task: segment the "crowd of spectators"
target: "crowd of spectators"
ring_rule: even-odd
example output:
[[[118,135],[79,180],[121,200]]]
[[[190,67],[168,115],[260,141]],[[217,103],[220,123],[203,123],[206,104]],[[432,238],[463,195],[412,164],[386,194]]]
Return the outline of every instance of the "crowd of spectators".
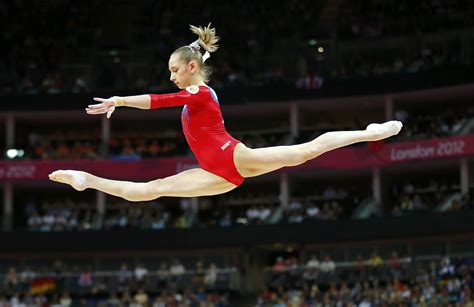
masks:
[[[363,199],[359,194],[364,194],[364,192],[340,188],[336,190],[334,187],[329,186],[322,190],[317,189],[311,190],[307,190],[305,196],[291,198],[288,204],[282,206],[278,195],[263,191],[253,193],[249,192],[233,193],[219,197],[216,208],[211,207],[200,212],[199,225],[223,227],[254,225],[287,224],[294,224],[306,222],[331,221],[346,219],[350,217],[353,211]]]
[[[366,39],[374,39],[383,37],[398,36],[406,35],[408,33],[430,33],[455,29],[472,27],[474,25],[473,20],[474,8],[469,0],[455,0],[449,1],[425,0],[413,2],[408,0],[398,1],[393,0],[385,1],[370,0],[365,2],[342,1],[339,8],[338,29],[337,33],[339,37],[351,39],[361,38]]]
[[[395,216],[412,212],[432,211],[443,202],[444,198],[451,193],[457,190],[452,182],[443,182],[440,180],[435,180],[433,179],[428,182],[406,182],[403,184],[392,186],[392,194],[395,199],[395,203],[392,210],[392,214]]]
[[[64,231],[81,231],[114,230],[136,229],[143,230],[158,230],[168,228],[190,228],[199,225],[194,213],[193,209],[185,205],[177,206],[179,205],[164,206],[163,204],[154,202],[146,203],[131,203],[115,202],[107,203],[104,213],[97,212],[96,204],[92,201],[75,202],[69,199],[60,199],[62,200],[36,202],[30,201],[25,204],[26,228],[31,231],[47,232]],[[186,199],[182,199],[180,203],[186,203]],[[19,226],[25,222],[20,221]]]
[[[164,157],[171,156],[182,156],[188,154],[188,149],[185,143],[184,137],[180,131],[173,131],[169,132],[165,135],[157,133],[156,135],[140,133],[129,133],[122,135],[113,136],[109,139],[108,144],[104,144],[98,131],[80,127],[71,130],[36,132],[30,132],[27,137],[25,144],[17,144],[18,147],[24,148],[25,152],[23,158],[53,160],[101,159],[106,158],[118,160]]]
[[[103,154],[103,149],[101,145],[101,141],[100,128],[92,129],[89,127],[83,127],[79,126],[74,129],[73,128],[51,129],[42,131],[30,130],[25,137],[18,138],[17,147],[24,149],[25,153],[23,158],[30,159],[55,160],[76,159],[99,159]]]
[[[113,159],[131,159],[152,158],[185,155],[189,153],[184,137],[177,132],[175,137],[171,138],[144,138],[137,135],[132,138],[112,138],[109,142],[109,157]]]
[[[422,181],[406,182],[402,184],[396,184],[392,186],[392,191],[393,205],[391,208],[391,216],[400,216],[410,214],[428,212],[453,212],[463,210],[470,210],[474,209],[473,196],[474,190],[471,190],[461,195],[459,191],[459,185],[454,181],[447,179],[434,179],[424,182]],[[460,194],[460,197],[452,197],[457,194]]]
[[[30,293],[17,293],[11,296],[0,296],[0,304],[3,306],[59,306],[63,307],[76,306],[86,307],[87,306],[98,306],[102,307],[117,306],[128,306],[135,307],[150,306],[154,307],[177,306],[201,306],[228,307],[232,306],[229,297],[227,293],[222,294],[218,292],[192,291],[185,291],[181,292],[172,290],[164,291],[160,294],[152,294],[139,290],[136,292],[126,292],[120,293],[114,292],[110,292],[106,294],[96,294],[72,296],[67,292],[58,293],[54,293],[47,295],[34,295]]]
[[[474,117],[474,108],[469,106],[462,108],[455,108],[446,110],[446,108],[436,111],[434,110],[428,113],[426,110],[412,110],[408,111],[401,108],[395,111],[394,117],[404,123],[404,127],[401,131],[401,133],[394,138],[400,141],[405,140],[428,139],[438,137],[444,137],[461,134],[462,130]]]
[[[4,46],[0,62],[0,93],[11,93],[34,94],[42,93],[55,94],[66,92],[76,93],[89,89],[85,77],[87,73],[87,66],[93,57],[94,44],[100,35],[100,18],[105,10],[112,6],[106,1],[97,1],[93,3],[79,3],[72,1],[18,1],[2,2],[0,9],[2,32],[2,39]],[[73,65],[84,65],[77,72],[71,73],[65,68],[64,64]]]
[[[374,55],[374,50],[366,51],[354,51],[348,52],[348,55],[343,57],[334,65],[330,67],[330,77],[337,79],[372,77],[394,74],[415,74],[419,72],[424,72],[445,67],[459,67],[461,63],[470,61],[470,59],[463,58],[458,49],[454,47],[451,49],[446,49],[441,45],[430,47],[423,46],[410,50],[379,50],[379,54]],[[452,43],[454,46],[457,42]]]
[[[444,38],[431,45],[419,44],[423,35],[454,29],[473,27],[473,9],[468,0],[438,1],[428,0],[415,3],[391,1],[380,3],[374,0],[358,4],[342,0],[334,11],[324,9],[331,1],[290,1],[284,6],[275,6],[267,0],[251,5],[234,6],[230,2],[217,5],[207,0],[198,7],[180,0],[176,3],[148,1],[136,5],[133,11],[126,5],[113,7],[106,1],[79,4],[69,1],[27,2],[18,0],[0,5],[1,22],[6,49],[2,51],[0,66],[0,93],[40,94],[77,93],[104,90],[119,90],[148,91],[173,89],[166,72],[167,57],[178,46],[190,43],[191,35],[187,29],[189,23],[204,25],[212,21],[222,39],[221,48],[210,60],[214,70],[212,85],[217,88],[231,86],[260,86],[268,84],[291,84],[301,88],[318,88],[324,85],[324,78],[342,78],[406,72],[413,73],[423,70],[469,63],[470,57],[463,39],[449,36],[450,44]],[[349,39],[386,38],[394,35],[407,37],[397,50],[372,50],[360,53],[352,47],[347,48],[338,43]],[[117,35],[116,28],[127,28],[130,35]],[[320,20],[321,11],[333,15],[333,25],[330,17]],[[122,20],[112,17],[126,12],[130,18]],[[187,22],[176,21],[175,16]],[[53,19],[54,23],[53,32],[50,23]],[[347,53],[352,56],[337,56]],[[417,43],[412,42],[415,34]],[[321,39],[327,43],[317,43]]]
[[[276,256],[271,264],[264,269],[264,287],[255,298],[255,306],[312,306],[318,304],[349,306],[400,305],[435,306],[474,306],[474,259],[468,256],[458,257],[433,256],[411,257],[394,250],[385,257],[374,251],[369,255],[362,256],[358,254],[352,257],[352,261],[334,261],[329,254],[308,253],[306,258],[299,259],[303,254],[296,253]],[[235,276],[244,273],[233,268],[221,268],[211,261],[184,262],[174,257],[166,261],[154,261],[152,268],[140,261],[133,263],[124,262],[105,272],[99,264],[57,260],[52,263],[23,261],[21,265],[3,265],[0,274],[2,280],[0,299],[1,306],[36,305],[83,306],[152,306],[161,307],[174,305],[185,306],[201,305],[218,307],[235,306],[232,293],[241,291],[240,285],[235,283]]]
[[[78,230],[82,231],[99,229],[99,222],[100,218],[91,202],[82,201],[82,202],[65,199],[66,200],[48,202],[48,200],[37,206],[34,201],[29,201],[25,203],[24,210],[26,221],[27,229],[33,231],[47,232],[56,231],[69,231]]]
[[[320,202],[320,205],[318,207],[318,203],[312,202],[308,202],[302,205],[300,202],[296,201],[291,202],[287,209],[285,208],[283,220],[290,224],[299,223],[306,221],[325,220],[340,220],[343,218],[344,208],[340,204],[338,200],[328,201]],[[350,210],[348,207],[346,210]]]
[[[278,258],[273,265],[267,272],[269,279],[266,289],[259,294],[256,306],[311,306],[318,304],[325,306],[376,306],[380,305],[415,306],[474,306],[474,281],[473,258],[452,259],[445,257],[437,262],[433,260],[425,262],[409,258],[400,258],[394,251],[390,257],[384,259],[376,253],[372,254],[367,260],[359,256],[352,264],[341,263],[342,267],[338,267],[339,263],[335,263],[327,256],[320,260],[314,254],[305,264],[299,264],[297,260]]]
[[[141,262],[137,262],[134,266],[124,263],[112,270],[104,271],[92,265],[82,266],[73,261],[65,262],[57,259],[51,266],[44,263],[33,265],[25,264],[19,267],[11,266],[1,273],[2,279],[0,301],[1,306],[18,306],[23,304],[41,306],[45,305],[72,306],[169,306],[174,304],[188,306],[204,304],[208,306],[230,306],[229,293],[235,286],[235,268],[219,268],[216,264],[211,262],[205,267],[204,262],[199,260],[194,263],[187,263],[188,267],[178,258],[173,258],[168,262],[161,262],[158,269],[150,269]]]

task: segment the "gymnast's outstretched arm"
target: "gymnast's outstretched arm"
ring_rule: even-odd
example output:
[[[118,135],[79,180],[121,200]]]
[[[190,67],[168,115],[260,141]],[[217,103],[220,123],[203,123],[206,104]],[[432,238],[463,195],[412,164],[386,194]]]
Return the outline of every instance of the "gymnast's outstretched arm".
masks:
[[[131,96],[115,96],[108,98],[94,98],[94,100],[101,103],[89,105],[87,106],[86,113],[94,115],[107,113],[107,118],[110,118],[111,114],[114,112],[116,107],[131,107],[141,109],[153,109],[167,107],[181,106],[187,103],[194,103],[198,100],[195,95],[191,95],[187,90],[183,90],[177,93],[167,94],[150,94]]]
[[[135,96],[127,96],[125,97],[115,96],[108,98],[99,98],[95,97],[94,100],[100,102],[97,104],[93,104],[89,105],[86,109],[87,114],[95,115],[100,114],[107,114],[107,118],[110,118],[116,107],[131,107],[141,109],[151,109],[151,99],[150,95],[137,95]]]

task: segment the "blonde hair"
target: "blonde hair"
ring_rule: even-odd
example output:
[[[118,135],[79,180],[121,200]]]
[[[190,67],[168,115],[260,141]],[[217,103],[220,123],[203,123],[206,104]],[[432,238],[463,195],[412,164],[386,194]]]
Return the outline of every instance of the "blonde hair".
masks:
[[[175,50],[172,54],[179,54],[181,60],[188,63],[192,60],[196,60],[200,69],[199,68],[199,72],[205,82],[209,82],[212,71],[211,67],[205,64],[204,62],[202,53],[198,49],[188,45],[187,46],[183,46]],[[206,27],[197,27],[193,25],[190,25],[190,30],[195,34],[199,36],[197,42],[201,48],[205,50],[210,53],[215,52],[218,48],[217,42],[221,39],[216,35],[215,28],[211,28],[211,23]]]

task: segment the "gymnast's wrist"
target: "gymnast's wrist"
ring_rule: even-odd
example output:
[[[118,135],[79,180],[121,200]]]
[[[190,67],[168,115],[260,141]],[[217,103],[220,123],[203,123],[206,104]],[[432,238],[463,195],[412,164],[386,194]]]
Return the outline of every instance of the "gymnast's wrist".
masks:
[[[112,98],[116,107],[120,107],[125,106],[125,99],[123,97],[117,96],[113,96]]]

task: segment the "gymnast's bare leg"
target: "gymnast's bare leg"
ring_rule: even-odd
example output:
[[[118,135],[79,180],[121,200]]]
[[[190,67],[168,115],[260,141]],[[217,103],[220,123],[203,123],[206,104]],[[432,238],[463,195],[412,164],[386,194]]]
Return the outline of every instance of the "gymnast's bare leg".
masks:
[[[391,121],[381,124],[369,124],[365,130],[351,131],[338,131],[325,133],[310,142],[295,145],[270,147],[251,149],[242,144],[237,144],[234,153],[234,162],[239,173],[244,177],[251,177],[261,175],[285,167],[299,165],[307,161],[315,158],[322,154],[335,149],[360,142],[377,141],[398,134],[403,126],[401,122],[397,121]]]
[[[149,201],[163,196],[178,197],[192,197],[213,195],[225,193],[237,187],[235,185],[218,176],[208,172],[200,168],[194,168],[172,176],[147,182],[137,182],[110,180],[95,176],[86,172],[71,170],[59,170],[52,173],[48,176],[51,180],[71,185],[76,190],[81,191],[90,188],[98,190],[108,194],[123,198],[129,201]]]

